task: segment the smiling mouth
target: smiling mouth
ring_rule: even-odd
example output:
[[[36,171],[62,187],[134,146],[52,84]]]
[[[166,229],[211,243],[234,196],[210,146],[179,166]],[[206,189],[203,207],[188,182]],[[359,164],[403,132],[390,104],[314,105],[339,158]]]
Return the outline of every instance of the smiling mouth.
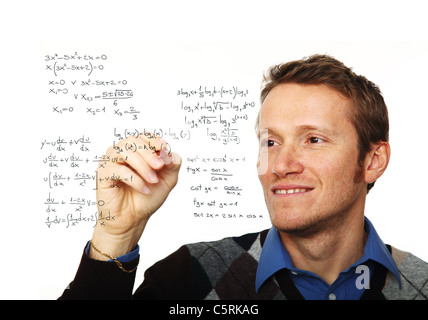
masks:
[[[301,189],[295,188],[297,189],[278,189],[273,192],[276,194],[294,194],[305,193],[313,189]]]

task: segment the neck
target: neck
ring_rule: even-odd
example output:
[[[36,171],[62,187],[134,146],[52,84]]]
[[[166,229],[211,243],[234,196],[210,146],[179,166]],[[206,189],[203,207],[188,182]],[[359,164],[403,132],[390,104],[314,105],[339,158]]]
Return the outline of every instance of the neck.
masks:
[[[299,235],[280,232],[280,237],[283,244],[289,253],[295,267],[299,269],[309,271],[319,276],[330,285],[336,280],[340,272],[344,270],[354,263],[362,256],[367,238],[367,235],[364,230],[364,217],[359,215],[354,218],[350,217],[337,223],[334,227],[330,226],[324,230],[320,230],[312,234]]]

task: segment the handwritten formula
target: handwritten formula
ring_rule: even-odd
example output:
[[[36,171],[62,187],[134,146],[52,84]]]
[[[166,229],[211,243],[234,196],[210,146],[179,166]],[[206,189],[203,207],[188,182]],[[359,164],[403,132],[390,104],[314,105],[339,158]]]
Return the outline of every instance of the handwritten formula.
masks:
[[[106,52],[94,53],[76,51],[61,53],[46,53],[41,60],[41,65],[45,72],[46,80],[44,88],[45,111],[51,118],[67,126],[69,119],[91,119],[94,126],[119,118],[127,123],[126,128],[113,126],[104,129],[103,136],[111,145],[102,145],[104,151],[124,139],[141,136],[149,140],[157,135],[169,142],[165,147],[171,152],[176,143],[189,146],[204,140],[204,148],[182,156],[179,188],[188,212],[183,213],[199,221],[211,219],[235,220],[242,219],[263,219],[262,214],[242,209],[243,200],[248,190],[242,182],[242,167],[248,165],[248,159],[239,147],[243,139],[242,124],[254,119],[256,104],[247,88],[236,86],[199,85],[194,87],[180,87],[167,93],[176,103],[172,107],[176,122],[174,127],[160,124],[149,127],[140,127],[150,110],[135,103],[135,97],[142,94],[141,89],[133,84],[129,75],[108,72],[116,62]],[[70,230],[77,228],[90,228],[116,218],[103,210],[103,199],[95,201],[95,195],[99,182],[108,183],[111,188],[119,187],[119,181],[134,179],[133,175],[125,176],[101,176],[97,169],[111,163],[122,162],[127,152],[135,152],[141,148],[150,148],[150,144],[142,146],[131,143],[125,145],[125,150],[117,149],[117,155],[108,157],[99,151],[101,142],[97,140],[97,135],[91,133],[91,128],[76,128],[73,134],[68,130],[52,132],[42,137],[39,142],[41,173],[41,185],[44,191],[42,202],[43,210],[41,218],[47,231],[62,228]],[[238,147],[235,152],[225,149],[231,146]]]
[[[104,114],[111,116],[124,117],[126,116],[132,120],[137,120],[140,112],[133,103],[134,91],[130,86],[127,79],[107,78],[109,59],[106,54],[80,54],[78,51],[70,54],[46,54],[44,57],[44,63],[47,76],[46,92],[53,103],[51,106],[51,112],[60,115],[66,115],[72,113],[77,113],[81,116],[94,116]]]

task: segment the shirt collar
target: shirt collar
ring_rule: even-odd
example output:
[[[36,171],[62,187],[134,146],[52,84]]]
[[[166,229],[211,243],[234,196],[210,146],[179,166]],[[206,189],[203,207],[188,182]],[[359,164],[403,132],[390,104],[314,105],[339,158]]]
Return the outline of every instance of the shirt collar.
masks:
[[[288,252],[281,242],[278,231],[273,226],[269,231],[264,242],[256,274],[256,293],[260,289],[261,285],[271,276],[281,269],[286,268],[290,270],[297,270],[294,266],[290,256]],[[374,227],[368,218],[364,217],[365,221],[364,227],[366,232],[368,233],[368,237],[362,257],[357,262],[350,267],[357,266],[368,260],[373,260],[387,268],[398,280],[401,288],[401,283],[398,269],[389,251],[377,233]]]

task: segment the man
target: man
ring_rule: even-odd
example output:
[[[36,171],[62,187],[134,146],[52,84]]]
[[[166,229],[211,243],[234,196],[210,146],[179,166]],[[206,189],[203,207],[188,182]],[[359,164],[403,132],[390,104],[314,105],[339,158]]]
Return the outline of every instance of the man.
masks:
[[[177,154],[167,152],[164,147],[166,142],[156,137],[130,138],[107,150],[107,157],[121,155],[121,160],[101,170],[103,176],[133,176],[132,180],[123,179],[113,186],[107,183],[98,186],[97,197],[104,204],[98,211],[108,213],[116,218],[96,226],[92,239],[86,247],[75,279],[64,292],[61,298],[184,299],[428,299],[428,264],[413,255],[385,245],[368,219],[364,217],[365,199],[370,189],[387,168],[390,156],[388,116],[386,106],[379,89],[365,78],[354,73],[342,63],[329,56],[316,55],[305,59],[272,67],[261,95],[262,104],[256,127],[259,137],[259,175],[273,227],[269,230],[214,242],[193,244],[184,246],[146,271],[144,281],[134,294],[132,292],[139,255],[137,244],[149,218],[162,204],[177,182],[181,159]],[[132,152],[124,146],[128,143],[142,143],[151,147]]]

